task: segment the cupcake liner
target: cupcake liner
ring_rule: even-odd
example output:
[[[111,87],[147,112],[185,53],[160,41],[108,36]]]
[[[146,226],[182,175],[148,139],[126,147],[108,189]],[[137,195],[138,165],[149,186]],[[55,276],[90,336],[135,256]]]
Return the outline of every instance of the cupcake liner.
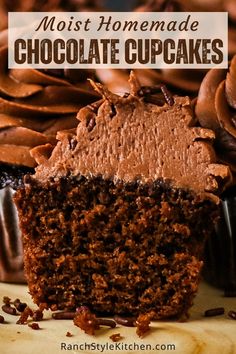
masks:
[[[13,196],[15,192],[10,186],[0,189],[0,281],[7,282],[22,283],[26,282],[25,281],[23,266],[23,250],[21,234],[19,227],[19,223],[17,210],[13,201]]]
[[[204,274],[207,281],[213,285],[224,289],[227,296],[236,296],[236,190],[231,190],[222,198],[221,205],[221,216],[215,227],[215,231],[207,243],[206,250],[205,265]]]

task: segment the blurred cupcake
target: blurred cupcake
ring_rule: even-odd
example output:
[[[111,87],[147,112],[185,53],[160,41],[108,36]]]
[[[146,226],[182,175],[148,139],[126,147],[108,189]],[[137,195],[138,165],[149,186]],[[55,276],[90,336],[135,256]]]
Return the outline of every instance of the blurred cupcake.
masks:
[[[24,174],[33,172],[36,162],[30,153],[33,148],[42,145],[42,151],[48,156],[56,142],[56,135],[58,131],[72,129],[77,126],[76,114],[81,107],[97,99],[97,95],[87,85],[87,77],[91,77],[92,73],[84,70],[47,70],[41,71],[33,69],[14,69],[8,70],[7,63],[8,52],[6,46],[0,46],[0,53],[0,281],[19,282],[24,282],[21,238],[18,226],[18,217],[11,197],[22,181]],[[0,39],[7,36],[0,35]],[[1,43],[5,44],[3,39]]]
[[[7,28],[7,22],[8,12],[30,12],[39,11],[43,12],[60,11],[101,11],[105,8],[102,6],[103,2],[102,0],[24,0],[26,1],[18,0],[0,0],[0,19],[1,17],[0,26],[0,30]]]
[[[216,135],[215,147],[219,160],[230,166],[234,177],[232,185],[222,197],[222,208],[221,217],[216,228],[215,233],[209,241],[207,249],[205,273],[208,280],[213,284],[225,289],[226,294],[230,295],[234,294],[236,297],[236,182],[236,100],[236,56],[234,56],[230,64],[229,70],[223,69],[213,69],[208,72],[203,81],[200,88],[196,106],[196,115],[202,127],[213,129]]]
[[[236,53],[236,1],[234,0],[179,0],[138,0],[137,3],[139,11],[175,11],[198,12],[228,12],[229,21],[228,34],[229,32],[228,41],[228,45],[229,59]]]

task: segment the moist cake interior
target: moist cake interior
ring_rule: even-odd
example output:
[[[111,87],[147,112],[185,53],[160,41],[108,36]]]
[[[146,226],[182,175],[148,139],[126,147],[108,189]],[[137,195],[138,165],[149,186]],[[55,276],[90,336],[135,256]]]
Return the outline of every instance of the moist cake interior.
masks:
[[[208,223],[209,213],[214,217],[216,206],[212,201],[204,201],[192,193],[179,189],[172,188],[161,180],[145,185],[135,182],[129,184],[117,183],[99,177],[89,179],[81,176],[62,178],[42,186],[30,177],[27,178],[26,188],[19,191],[16,199],[21,212],[21,225],[24,237],[26,271],[30,292],[37,304],[44,304],[52,309],[74,309],[81,305],[86,305],[98,313],[131,315],[155,311],[155,318],[179,317],[185,314],[192,302],[199,280],[199,271],[202,265],[199,255],[202,251],[205,239],[210,227]]]

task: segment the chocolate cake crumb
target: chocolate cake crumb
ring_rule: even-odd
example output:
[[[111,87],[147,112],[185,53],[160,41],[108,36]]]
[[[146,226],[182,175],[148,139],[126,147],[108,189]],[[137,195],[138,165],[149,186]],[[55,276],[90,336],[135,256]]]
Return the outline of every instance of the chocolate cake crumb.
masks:
[[[10,305],[11,304],[11,300],[8,296],[4,296],[3,299],[3,303],[7,305]]]
[[[67,337],[72,337],[74,335],[68,331],[66,334]]]
[[[21,314],[19,320],[15,323],[20,324],[26,324],[28,319],[28,318],[33,316],[33,310],[29,307],[27,306]]]
[[[145,314],[140,314],[137,319],[136,322],[137,327],[136,332],[138,336],[142,338],[150,329],[150,326],[151,318],[153,318],[153,314],[152,313],[149,313]]]
[[[89,309],[83,307],[79,312],[78,310],[73,320],[74,324],[83,330],[86,334],[93,335],[95,334],[95,330],[97,330],[101,327],[100,326],[98,323],[97,318],[95,314],[91,313]]]
[[[123,339],[123,337],[119,334],[121,333],[117,333],[115,334],[114,334],[109,337],[113,342],[117,342]]]
[[[4,323],[5,320],[3,316],[1,314],[0,316],[0,323]]]
[[[34,322],[33,323],[29,323],[28,326],[30,327],[34,330],[39,330],[40,328],[38,324],[39,323]]]
[[[228,312],[228,316],[234,320],[236,320],[236,311],[231,310]]]
[[[43,318],[43,313],[42,311],[38,309],[38,310],[33,311],[32,319],[37,322],[42,320]]]
[[[225,313],[225,309],[222,307],[218,307],[220,308],[214,308],[206,310],[204,314],[205,317],[211,317],[221,315]]]

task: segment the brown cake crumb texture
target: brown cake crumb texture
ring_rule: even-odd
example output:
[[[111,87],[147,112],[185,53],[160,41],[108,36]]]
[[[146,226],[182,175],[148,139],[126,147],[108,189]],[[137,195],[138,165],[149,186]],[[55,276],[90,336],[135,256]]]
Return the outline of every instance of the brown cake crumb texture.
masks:
[[[159,182],[142,185],[137,182],[126,184],[121,183],[115,184],[98,177],[90,180],[82,176],[62,178],[43,187],[34,179],[18,192],[17,199],[24,238],[25,252],[25,264],[30,292],[35,302],[40,306],[56,309],[74,309],[79,306],[86,305],[95,313],[134,315],[154,311],[154,319],[180,317],[191,306],[199,280],[199,273],[202,263],[198,255],[202,253],[204,241],[211,227],[208,222],[209,214],[215,216],[215,203],[209,200],[202,200],[193,194],[169,187],[164,183]]]

